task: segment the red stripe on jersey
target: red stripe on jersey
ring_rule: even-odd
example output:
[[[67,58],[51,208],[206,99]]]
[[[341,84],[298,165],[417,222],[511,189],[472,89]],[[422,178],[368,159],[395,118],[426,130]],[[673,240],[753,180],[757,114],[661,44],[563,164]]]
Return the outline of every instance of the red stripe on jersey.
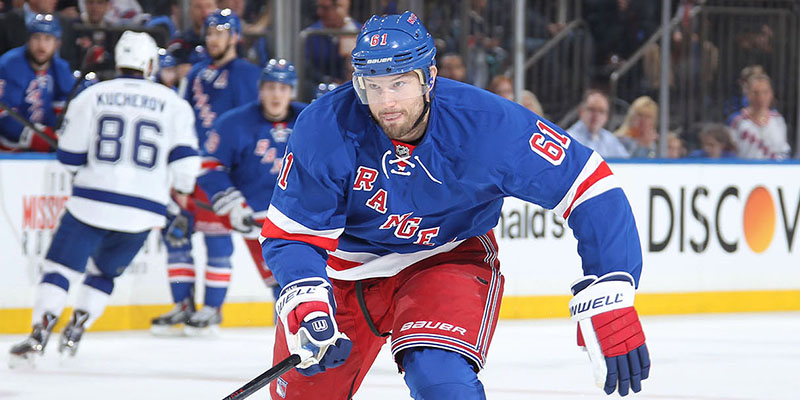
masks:
[[[600,180],[604,178],[612,175],[612,173],[606,162],[602,161],[598,166],[595,171],[580,184],[570,205],[564,213],[563,218],[567,219],[570,214],[575,203],[590,187]]]
[[[338,246],[338,239],[331,239],[319,236],[300,234],[294,234],[285,231],[273,223],[268,217],[264,222],[261,235],[267,238],[282,239],[287,240],[298,241],[313,245],[329,251],[334,251]]]
[[[173,277],[190,277],[194,278],[195,276],[195,272],[193,269],[183,268],[177,268],[173,269],[169,269],[168,272],[168,276],[172,278]]]
[[[206,272],[206,280],[211,281],[229,282],[231,278],[231,274],[229,273],[216,273]]]
[[[341,271],[353,268],[362,265],[363,263],[345,260],[332,255],[328,255],[327,265],[337,271]]]
[[[220,162],[217,160],[203,160],[201,164],[201,168],[206,170],[219,169],[224,169],[224,165]]]

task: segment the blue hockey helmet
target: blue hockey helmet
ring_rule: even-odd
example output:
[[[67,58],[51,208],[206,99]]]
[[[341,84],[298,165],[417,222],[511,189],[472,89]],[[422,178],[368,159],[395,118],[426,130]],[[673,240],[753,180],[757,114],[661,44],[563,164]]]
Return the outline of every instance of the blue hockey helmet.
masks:
[[[317,85],[317,86],[314,97],[315,100],[320,98],[321,97],[325,94],[330,92],[334,90],[338,85],[334,83],[326,83],[322,82]]]
[[[59,39],[61,38],[62,30],[60,24],[55,16],[51,14],[36,14],[35,17],[26,25],[29,34],[39,33],[43,33],[52,35]]]
[[[161,48],[158,52],[159,56],[159,67],[163,69],[164,68],[173,67],[177,66],[177,61],[175,57],[171,53],[165,49]]]
[[[241,34],[241,23],[239,17],[230,8],[224,8],[226,9],[217,10],[212,13],[206,18],[204,27],[209,28],[213,28],[217,30],[228,30],[232,33]]]
[[[372,16],[364,25],[358,36],[355,48],[352,52],[353,82],[355,89],[363,103],[368,103],[364,78],[403,74],[413,71],[417,72],[421,84],[424,88],[423,94],[433,86],[433,79],[429,69],[436,64],[435,59],[436,49],[433,38],[422,24],[414,13],[407,11],[399,15]]]
[[[263,69],[259,80],[259,84],[268,81],[272,81],[286,84],[295,87],[297,84],[298,78],[295,66],[290,62],[284,59],[270,59]]]

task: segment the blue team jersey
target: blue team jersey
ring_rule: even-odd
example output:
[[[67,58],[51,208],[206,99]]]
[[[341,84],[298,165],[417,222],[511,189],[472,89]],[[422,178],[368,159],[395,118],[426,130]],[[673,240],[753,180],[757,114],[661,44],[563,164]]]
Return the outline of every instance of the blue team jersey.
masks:
[[[611,271],[628,271],[638,281],[642,260],[639,238],[630,206],[614,175],[599,155],[571,138],[565,131],[521,106],[473,86],[438,77],[432,97],[427,132],[416,146],[391,141],[371,118],[368,107],[359,103],[351,85],[344,85],[308,106],[297,120],[264,224],[262,244],[266,261],[282,286],[296,279],[313,276],[350,280],[392,276],[416,262],[455,247],[466,239],[487,233],[498,223],[504,196],[513,196],[551,209],[566,219],[576,236],[585,274],[602,275]]]
[[[62,107],[74,83],[74,78],[67,62],[59,57],[54,56],[48,69],[42,72],[37,72],[30,65],[26,57],[27,44],[9,51],[0,57],[0,99],[6,104],[33,123],[39,123],[51,127],[56,123],[57,117],[55,109]],[[0,112],[0,143],[10,147],[16,147],[24,127],[21,123],[9,116]]]
[[[307,104],[292,101],[286,120],[280,121],[268,121],[262,111],[261,102],[257,100],[224,113],[215,123],[203,147],[203,169],[198,181],[213,203],[216,199],[232,190],[240,190],[247,202],[256,212],[266,211],[269,205],[278,172],[280,171],[288,140],[294,127],[297,117]]]
[[[200,144],[204,142],[217,117],[227,111],[258,99],[258,83],[261,71],[257,66],[241,58],[237,58],[220,67],[215,66],[208,60],[195,64],[187,75],[187,86],[183,95],[193,108],[196,116],[195,124]]]

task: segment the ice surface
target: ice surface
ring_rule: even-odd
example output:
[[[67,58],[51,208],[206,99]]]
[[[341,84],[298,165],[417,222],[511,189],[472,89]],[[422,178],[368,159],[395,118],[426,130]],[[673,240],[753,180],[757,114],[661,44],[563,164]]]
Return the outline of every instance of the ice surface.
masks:
[[[62,360],[57,351],[57,334],[52,337],[44,357],[38,359],[36,369],[9,370],[7,366],[8,349],[24,335],[0,335],[0,399],[82,399],[221,399],[266,369],[270,365],[273,331],[270,327],[244,329],[223,329],[219,338],[157,338],[144,331],[87,333],[75,358]],[[800,368],[800,313],[760,313],[643,317],[643,323],[653,363],[650,379],[643,382],[643,392],[626,398],[696,400],[797,399],[796,380]],[[601,399],[620,398],[616,394],[608,397],[594,386],[588,359],[575,345],[575,325],[566,319],[521,321],[501,320],[494,338],[485,371],[480,374],[489,399]],[[409,398],[403,379],[397,372],[386,346],[355,398],[388,400]],[[267,390],[261,390],[249,399],[268,399]]]

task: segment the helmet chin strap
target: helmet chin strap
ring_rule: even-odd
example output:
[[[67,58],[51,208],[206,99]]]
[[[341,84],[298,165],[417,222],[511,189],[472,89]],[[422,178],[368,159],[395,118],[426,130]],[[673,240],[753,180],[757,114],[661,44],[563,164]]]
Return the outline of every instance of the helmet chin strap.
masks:
[[[424,107],[418,118],[412,126],[406,133],[407,134],[416,129],[423,120],[430,108],[430,102],[426,94],[430,93],[431,97],[433,94],[433,87],[430,87],[428,93],[423,94]],[[420,70],[415,70],[421,81],[424,85],[424,78]]]
[[[418,125],[422,122],[430,107],[430,101],[426,98],[428,97],[423,96],[424,106],[424,108],[415,122],[412,126],[406,133],[407,134],[417,128]]]

